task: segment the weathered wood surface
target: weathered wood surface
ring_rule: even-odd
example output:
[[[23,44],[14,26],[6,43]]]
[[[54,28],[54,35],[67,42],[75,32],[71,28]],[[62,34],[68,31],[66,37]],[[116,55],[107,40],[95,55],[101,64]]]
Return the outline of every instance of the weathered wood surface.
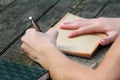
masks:
[[[68,12],[69,9],[70,11],[73,7],[73,6],[77,4],[79,2],[77,2],[73,0],[68,1],[70,2],[64,3],[64,0],[61,0],[57,5],[56,3],[55,7],[53,7],[48,13],[50,12],[49,16],[46,12],[46,15],[41,18],[40,17],[40,21],[44,21],[42,22],[40,22],[40,24],[44,30],[45,31],[50,28],[50,26],[54,24],[57,20],[56,21],[57,17],[55,20],[55,22],[52,22],[52,20],[53,20],[55,16],[53,15],[58,15],[59,19],[58,20],[61,18],[62,18],[62,16]],[[15,61],[19,63],[22,63],[30,65],[34,64],[32,61],[27,58],[26,57],[24,54],[23,50],[22,52],[20,45],[21,43],[19,40],[18,43],[15,44],[0,57],[8,60],[10,60]],[[51,11],[52,9],[52,12],[58,12],[55,14],[51,13]],[[64,8],[64,9],[61,7],[64,6]],[[49,24],[50,21],[52,24]],[[63,10],[63,13],[62,12],[61,10]],[[34,13],[33,16],[35,16]],[[24,26],[25,25],[21,26],[24,27]],[[65,6],[63,5],[67,5]],[[60,18],[60,14],[61,16]],[[17,33],[19,33],[18,31]],[[42,25],[43,24],[45,25]]]
[[[1,12],[0,13],[0,35],[1,33],[0,40],[1,40],[0,43],[0,51],[8,44],[21,32],[31,24],[28,20],[29,15],[30,16],[33,16],[36,20],[40,18],[38,17],[41,17],[45,12],[49,11],[50,8],[55,5],[58,0],[47,0],[49,1],[41,0],[17,0],[12,4],[8,7],[8,8]]]
[[[8,7],[13,3],[16,1],[14,0],[0,0],[0,13],[2,11]]]
[[[39,24],[40,25],[41,25],[44,31],[46,31],[54,24],[60,19],[68,12],[70,12],[79,16],[87,18],[91,18],[103,16],[108,17],[119,17],[120,11],[120,0],[66,0],[68,1],[62,0],[58,0],[58,3],[57,0],[23,0],[17,0],[8,7],[10,8],[7,8],[1,12],[0,13],[0,35],[1,33],[0,40],[0,50],[1,52],[6,45],[11,42],[11,40],[15,38],[21,31],[25,30],[25,28],[29,27],[30,23],[28,22],[27,17],[31,15],[37,19]],[[34,65],[33,61],[32,61],[24,55],[24,53],[21,49],[21,43],[19,39],[15,44],[8,49],[1,57],[1,58],[18,62],[19,63],[29,65]],[[100,63],[104,56],[110,45],[107,46],[98,48],[98,49],[95,53],[91,59],[86,59],[74,56],[67,56],[70,58],[75,61],[83,64],[88,66],[89,67],[94,68]]]
[[[107,5],[103,10],[103,11],[100,12],[99,16],[108,17],[120,17],[120,0],[110,0]]]

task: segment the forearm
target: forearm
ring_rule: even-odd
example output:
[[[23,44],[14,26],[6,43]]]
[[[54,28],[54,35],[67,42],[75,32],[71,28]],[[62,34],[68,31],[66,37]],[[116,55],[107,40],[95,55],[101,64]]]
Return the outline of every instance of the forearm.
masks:
[[[120,65],[120,35],[115,42],[113,44],[107,53],[104,59],[101,63],[100,66],[96,69],[97,73],[98,71],[99,77],[100,75],[105,77],[105,80],[120,80],[120,67],[119,69]]]
[[[95,70],[90,69],[76,62],[74,62],[68,58],[55,47],[52,43],[55,41],[50,38],[53,38],[53,37],[49,36],[53,34],[53,32],[49,31],[46,33],[45,34],[41,33],[38,32],[33,29],[28,29],[26,33],[21,39],[23,43],[21,47],[22,47],[29,57],[40,64],[46,69],[48,69],[53,80],[120,80],[120,76],[119,78],[120,72],[120,67],[119,69],[120,63],[119,65],[120,57],[120,45],[119,40],[120,42],[120,37],[117,39],[111,48],[108,52],[105,58],[97,69]],[[54,39],[55,38],[58,36],[56,35],[58,34],[54,35]],[[45,44],[40,44],[43,43]],[[113,31],[114,33],[114,30]]]
[[[53,49],[53,46],[49,52],[45,52],[50,54],[52,55],[48,55],[50,56],[46,58],[49,60],[47,60],[49,64],[48,65],[47,69],[50,71],[50,75],[51,75],[53,80],[80,80],[78,79],[83,80],[88,80],[86,79],[93,80],[97,80],[95,79],[104,80],[118,80],[120,79],[119,74],[120,76],[120,67],[119,69],[120,63],[119,65],[120,57],[120,48],[119,44],[120,46],[119,40],[120,42],[120,36],[119,36],[110,49],[107,53],[106,57],[104,59],[101,63],[99,67],[95,70],[90,69],[78,63],[74,62],[73,61],[69,59],[58,50],[54,47]]]
[[[94,79],[90,79],[93,75],[94,77],[94,70],[88,68],[78,63],[74,62],[68,58],[62,53],[58,50],[56,49],[58,48],[52,47],[52,48],[48,50],[50,51],[46,51],[45,56],[47,56],[46,60],[47,62],[47,66],[45,65],[44,67],[49,70],[51,76],[53,80],[89,80],[87,79],[92,80]],[[47,55],[48,53],[48,57]]]

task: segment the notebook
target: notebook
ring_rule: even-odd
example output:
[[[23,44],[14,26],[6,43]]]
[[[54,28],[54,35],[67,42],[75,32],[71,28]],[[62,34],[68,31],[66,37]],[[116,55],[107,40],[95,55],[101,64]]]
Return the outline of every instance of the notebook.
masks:
[[[55,45],[59,48],[58,49],[66,53],[67,54],[69,54],[83,57],[90,58],[93,54],[95,50],[96,50],[99,45],[99,42],[102,37],[105,37],[105,34],[100,34],[102,33],[96,34],[91,34],[81,35],[73,38],[69,38],[67,37],[69,33],[70,33],[74,30],[64,30],[60,28],[60,24],[64,21],[67,20],[71,20],[78,19],[81,17],[71,14],[72,13],[67,13],[57,24],[53,26],[53,29],[56,29],[58,32],[57,44]]]

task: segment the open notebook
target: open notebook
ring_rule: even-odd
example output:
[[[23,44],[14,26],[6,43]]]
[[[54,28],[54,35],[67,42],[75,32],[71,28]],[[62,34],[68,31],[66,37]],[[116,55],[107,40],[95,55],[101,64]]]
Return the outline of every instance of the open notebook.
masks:
[[[62,51],[68,54],[76,55],[78,56],[90,58],[98,46],[99,46],[99,42],[101,38],[105,36],[104,34],[93,34],[81,35],[74,38],[68,38],[67,36],[69,33],[73,31],[74,30],[66,30],[60,29],[60,26],[61,22],[62,22],[66,20],[73,20],[79,18],[81,18],[77,16],[70,13],[67,13],[54,27],[53,25],[53,29],[59,30],[58,31],[59,35],[58,33],[57,43],[57,47]]]

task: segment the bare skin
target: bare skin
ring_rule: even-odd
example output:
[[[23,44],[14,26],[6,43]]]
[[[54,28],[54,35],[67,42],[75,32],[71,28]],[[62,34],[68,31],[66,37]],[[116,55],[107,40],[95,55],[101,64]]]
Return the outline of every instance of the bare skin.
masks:
[[[120,42],[120,35],[113,44],[109,51],[107,53],[105,57],[99,66],[95,69],[94,70],[71,60],[68,58],[56,48],[55,44],[57,36],[57,31],[51,29],[45,33],[38,32],[34,29],[28,29],[25,34],[21,39],[22,43],[22,48],[31,59],[42,65],[45,69],[49,70],[51,76],[53,80],[120,80],[120,67],[119,69],[120,63],[119,65],[120,57],[120,45],[119,40]],[[116,30],[118,30],[117,28]]]
[[[65,21],[61,24],[61,28],[64,29],[74,29],[76,30],[67,36],[71,38],[81,34],[83,34],[97,32],[101,32],[106,34],[107,36],[107,37],[102,39],[100,42],[101,45],[106,45],[114,41],[119,34],[120,32],[120,28],[119,21],[120,23],[120,18],[114,18],[116,19],[112,18],[108,18],[100,17],[101,18],[90,19],[86,19],[82,18],[70,21]]]

